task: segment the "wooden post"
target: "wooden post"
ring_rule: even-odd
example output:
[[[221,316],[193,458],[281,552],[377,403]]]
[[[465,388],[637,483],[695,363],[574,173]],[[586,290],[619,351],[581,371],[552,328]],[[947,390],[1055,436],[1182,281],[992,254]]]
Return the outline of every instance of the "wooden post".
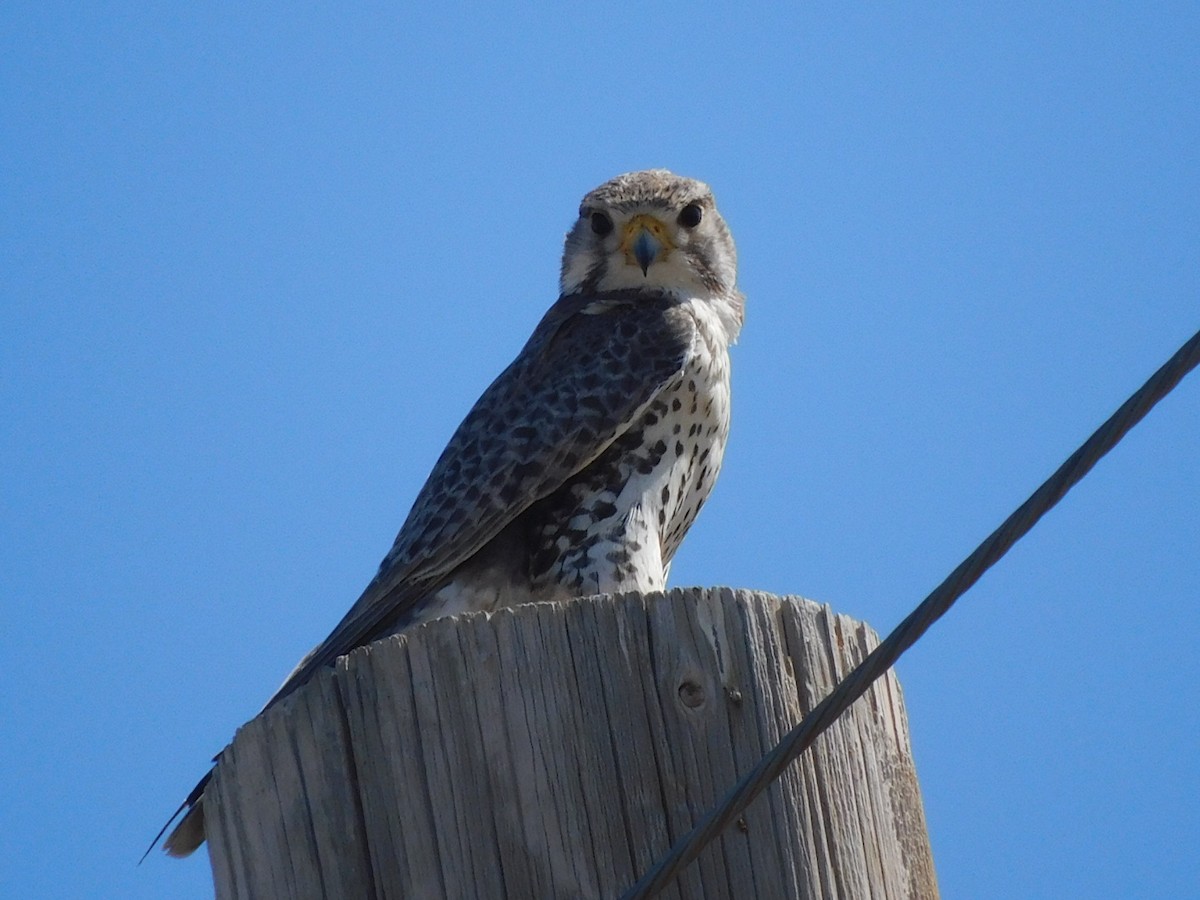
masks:
[[[627,888],[878,642],[870,628],[809,601],[731,589],[687,589],[646,596],[599,597],[441,620],[359,650],[238,732],[205,795],[208,837],[217,898],[613,898]],[[899,685],[890,671],[661,896],[679,898],[935,898],[937,889]]]

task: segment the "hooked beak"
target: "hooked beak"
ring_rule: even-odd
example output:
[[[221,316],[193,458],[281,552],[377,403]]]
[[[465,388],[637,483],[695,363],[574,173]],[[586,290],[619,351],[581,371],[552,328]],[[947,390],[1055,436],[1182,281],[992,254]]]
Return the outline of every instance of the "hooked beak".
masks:
[[[659,259],[664,259],[673,247],[665,225],[657,218],[647,214],[638,214],[625,225],[621,247],[625,254],[627,264],[639,266],[645,276],[648,272],[649,266]]]

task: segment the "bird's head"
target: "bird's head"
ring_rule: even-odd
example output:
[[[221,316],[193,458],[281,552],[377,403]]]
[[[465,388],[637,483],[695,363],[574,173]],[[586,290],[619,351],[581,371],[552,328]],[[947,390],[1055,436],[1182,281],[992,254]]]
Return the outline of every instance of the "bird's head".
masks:
[[[705,300],[741,298],[736,289],[736,251],[729,229],[716,208],[711,189],[704,183],[676,175],[662,168],[620,175],[593,190],[583,198],[578,219],[566,237],[559,288],[563,294],[646,289]]]

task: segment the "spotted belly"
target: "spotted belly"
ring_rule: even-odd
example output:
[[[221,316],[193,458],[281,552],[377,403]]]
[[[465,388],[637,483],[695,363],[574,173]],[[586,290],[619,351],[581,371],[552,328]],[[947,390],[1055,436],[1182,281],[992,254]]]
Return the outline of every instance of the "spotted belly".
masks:
[[[527,513],[531,599],[540,600],[628,590],[647,591],[664,589],[669,564],[711,490],[723,459],[729,424],[728,360],[722,353],[718,359],[708,356],[696,359],[642,411],[638,422],[618,438],[594,463]]]
[[[728,354],[710,345],[687,363],[681,373],[640,412],[638,419],[593,462],[550,495],[533,504],[455,572],[396,626],[398,632],[424,621],[463,612],[486,611],[518,603],[563,600],[599,593],[663,590],[673,556],[710,493],[721,466],[729,429],[730,403]]]

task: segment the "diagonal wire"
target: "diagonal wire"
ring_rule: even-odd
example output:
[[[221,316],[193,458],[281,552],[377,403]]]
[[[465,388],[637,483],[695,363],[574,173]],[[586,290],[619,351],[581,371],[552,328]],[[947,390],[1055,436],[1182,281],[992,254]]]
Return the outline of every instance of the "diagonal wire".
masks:
[[[964,560],[884,641],[737,783],[724,799],[672,847],[664,857],[622,896],[621,900],[648,900],[656,895],[714,839],[881,675],[1043,516],[1187,374],[1200,363],[1200,331],[1187,342],[968,557]]]

